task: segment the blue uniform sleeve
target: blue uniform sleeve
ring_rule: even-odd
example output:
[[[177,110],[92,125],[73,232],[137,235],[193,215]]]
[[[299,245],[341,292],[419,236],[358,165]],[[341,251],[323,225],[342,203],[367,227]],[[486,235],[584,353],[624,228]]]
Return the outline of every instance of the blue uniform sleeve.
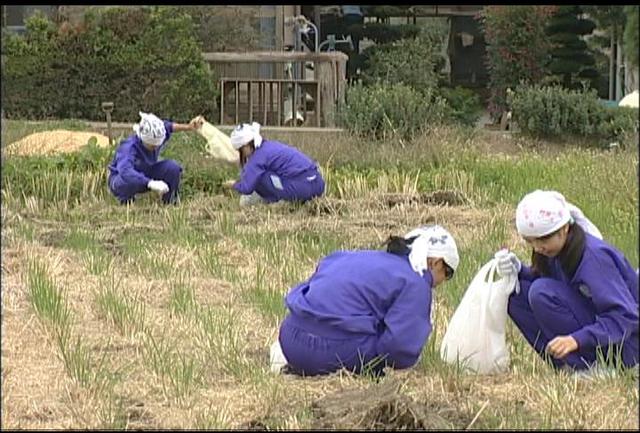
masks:
[[[266,172],[266,167],[262,158],[254,153],[254,154],[248,161],[241,173],[240,180],[233,185],[233,188],[240,193],[246,195],[250,194],[255,191],[256,186],[261,177]]]
[[[133,156],[129,154],[125,154],[121,160],[117,163],[117,167],[118,172],[124,181],[128,183],[136,186],[142,188],[146,188],[150,180],[152,180],[143,173],[135,169],[133,161]]]
[[[430,318],[431,302],[431,287],[426,287],[422,284],[410,284],[405,287],[388,310],[384,318],[385,328],[377,343],[377,353],[386,359],[387,363],[398,369],[408,368],[414,365],[418,360],[423,348],[432,329]]]
[[[584,265],[588,265],[589,272],[585,281],[591,292],[592,300],[596,310],[596,318],[595,322],[582,328],[571,334],[581,349],[592,349],[598,346],[606,347],[609,343],[618,344],[638,330],[638,322],[639,318],[638,307],[615,264],[611,257],[605,253],[594,256]]]
[[[164,119],[163,122],[165,127],[166,135],[166,140],[168,140],[173,132],[173,127],[174,123],[172,121]]]
[[[163,151],[172,135],[173,131],[173,122],[165,119],[163,121],[166,133],[165,138],[161,145],[159,149],[159,153]]]

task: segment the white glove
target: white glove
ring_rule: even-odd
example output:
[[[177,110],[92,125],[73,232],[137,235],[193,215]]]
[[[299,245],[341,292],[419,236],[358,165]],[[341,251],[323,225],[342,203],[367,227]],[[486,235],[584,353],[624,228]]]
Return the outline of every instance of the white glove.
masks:
[[[494,257],[497,261],[497,265],[496,269],[500,277],[504,277],[519,273],[521,269],[521,262],[514,253],[506,249],[502,249],[495,253]]]
[[[264,200],[259,194],[254,191],[252,194],[248,195],[241,195],[239,202],[240,207],[256,205],[264,202]]]
[[[164,181],[160,180],[152,180],[148,182],[148,188],[156,192],[160,195],[162,195],[168,192],[169,191],[169,187],[168,186]]]

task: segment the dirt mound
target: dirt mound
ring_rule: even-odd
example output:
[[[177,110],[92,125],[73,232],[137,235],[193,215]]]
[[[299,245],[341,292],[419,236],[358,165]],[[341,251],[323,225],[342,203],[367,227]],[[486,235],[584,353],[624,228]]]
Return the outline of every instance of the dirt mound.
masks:
[[[416,402],[402,393],[400,383],[393,381],[380,383],[365,389],[342,391],[325,396],[312,404],[312,411],[314,415],[314,428],[321,429],[337,429],[393,430],[416,429],[441,430],[463,428],[467,425],[466,420],[461,419],[456,409],[434,402],[423,404]]]
[[[324,396],[310,404],[311,419],[308,427],[313,430],[453,430],[463,429],[470,424],[469,414],[463,413],[454,404],[438,401],[417,402],[403,392],[401,383],[396,380],[390,379],[379,383],[375,383],[363,389],[350,389],[338,391]],[[280,407],[275,413],[254,419],[244,424],[243,428],[250,430],[272,430],[274,421],[291,412],[291,408]]]
[[[5,148],[8,155],[44,155],[60,153],[69,153],[78,151],[86,145],[92,137],[95,137],[97,146],[106,148],[109,144],[109,139],[107,136],[92,132],[88,132],[64,130],[53,130],[40,132],[28,135],[20,140],[10,144]]]
[[[402,204],[408,204],[413,203],[435,205],[442,205],[457,206],[469,204],[469,200],[460,192],[455,190],[438,190],[430,193],[410,194],[395,194],[391,193],[383,195],[383,199],[390,208]]]

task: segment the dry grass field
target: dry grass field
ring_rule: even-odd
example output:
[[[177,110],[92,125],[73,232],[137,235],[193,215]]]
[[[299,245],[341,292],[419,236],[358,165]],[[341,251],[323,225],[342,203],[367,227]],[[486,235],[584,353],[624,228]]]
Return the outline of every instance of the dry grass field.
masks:
[[[476,271],[502,245],[511,245],[525,262],[529,252],[516,234],[513,218],[518,199],[533,188],[558,189],[583,210],[606,236],[638,267],[638,149],[614,152],[544,144],[492,134],[442,130],[404,146],[391,143],[368,143],[346,135],[333,141],[311,136],[295,142],[291,135],[273,137],[298,146],[319,161],[328,184],[326,196],[304,205],[288,204],[239,208],[238,197],[222,192],[219,185],[238,171],[202,157],[203,139],[187,133],[175,136],[166,156],[183,162],[185,173],[181,205],[164,208],[148,193],[131,206],[119,206],[106,189],[106,166],[113,149],[91,148],[74,156],[2,156],[2,428],[41,429],[308,429],[312,428],[349,429],[636,429],[638,425],[638,370],[585,379],[555,372],[541,361],[510,322],[507,339],[511,352],[510,372],[497,376],[477,376],[441,362],[438,351],[448,321]],[[389,373],[379,382],[341,372],[325,377],[304,378],[270,373],[267,353],[286,311],[282,299],[289,288],[310,275],[320,257],[338,249],[379,248],[389,234],[401,234],[430,220],[442,224],[456,236],[462,261],[454,278],[435,292],[434,329],[416,367]],[[35,130],[19,122],[3,122],[3,146]],[[52,124],[82,131],[82,123]]]

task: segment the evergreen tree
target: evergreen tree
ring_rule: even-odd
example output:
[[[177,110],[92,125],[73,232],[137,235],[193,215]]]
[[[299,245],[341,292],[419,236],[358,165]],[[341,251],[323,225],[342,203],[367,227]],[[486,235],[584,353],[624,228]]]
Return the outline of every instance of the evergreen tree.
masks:
[[[584,9],[577,5],[564,5],[559,7],[558,11],[550,20],[545,31],[555,46],[551,51],[551,62],[549,66],[551,73],[560,76],[562,85],[567,88],[579,88],[581,79],[592,82],[597,79],[598,73],[594,66],[595,60],[586,43],[581,37],[592,33],[595,28],[595,24],[592,20],[581,18]]]

